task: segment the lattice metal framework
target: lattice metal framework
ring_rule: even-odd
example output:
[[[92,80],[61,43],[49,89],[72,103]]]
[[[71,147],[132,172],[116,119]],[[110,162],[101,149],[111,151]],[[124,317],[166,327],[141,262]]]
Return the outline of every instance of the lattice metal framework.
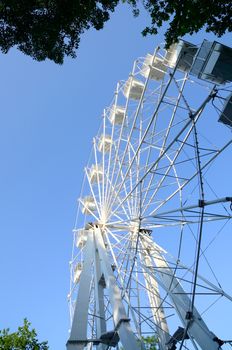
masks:
[[[181,42],[167,51],[158,47],[154,53],[135,61],[132,72],[127,80],[118,82],[112,102],[104,111],[100,131],[94,140],[91,160],[85,169],[85,177],[79,202],[79,212],[74,233],[73,255],[70,263],[71,273],[70,293],[68,297],[70,305],[71,328],[67,350],[97,349],[104,350],[113,348],[129,350],[145,349],[147,336],[155,336],[158,350],[190,349],[215,350],[230,345],[221,341],[220,336],[212,331],[212,311],[223,299],[231,315],[231,298],[219,282],[209,258],[212,246],[222,229],[228,230],[231,217],[231,193],[220,193],[223,174],[212,172],[213,166],[217,169],[217,158],[225,154],[232,142],[229,126],[216,123],[215,115],[223,113],[223,104],[229,94],[230,85],[214,85],[209,81],[203,81],[189,74],[191,66],[195,64],[199,50],[192,44]],[[229,164],[224,164],[224,171],[228,170]]]

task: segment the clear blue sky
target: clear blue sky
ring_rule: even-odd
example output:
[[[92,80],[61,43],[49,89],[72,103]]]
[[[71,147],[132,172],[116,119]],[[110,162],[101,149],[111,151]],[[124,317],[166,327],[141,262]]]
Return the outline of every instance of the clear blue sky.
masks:
[[[84,167],[87,161],[93,137],[97,132],[102,111],[110,102],[117,82],[121,79],[126,79],[130,71],[134,59],[152,51],[163,39],[162,33],[154,37],[143,38],[140,33],[144,27],[148,18],[144,14],[138,19],[134,19],[130,11],[124,7],[120,7],[102,32],[90,31],[83,36],[77,60],[66,59],[62,67],[48,61],[39,63],[15,50],[11,50],[8,55],[0,55],[1,96],[0,153],[1,164],[0,181],[0,209],[1,250],[0,259],[1,275],[0,328],[9,327],[13,330],[22,323],[23,318],[27,317],[38,332],[40,340],[48,340],[52,350],[63,350],[68,336],[69,320],[67,297],[69,289],[69,261],[71,256],[72,236],[77,200],[80,188]],[[215,37],[201,33],[188,40],[199,44],[204,37],[212,39]],[[232,43],[230,34],[219,40],[228,44]]]

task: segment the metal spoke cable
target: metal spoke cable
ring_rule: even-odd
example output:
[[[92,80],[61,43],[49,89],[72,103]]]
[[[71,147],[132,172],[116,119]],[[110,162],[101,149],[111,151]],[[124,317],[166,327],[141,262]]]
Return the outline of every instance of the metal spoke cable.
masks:
[[[194,136],[196,151],[197,165],[199,181],[199,192],[200,195],[199,204],[201,200],[202,207],[201,205],[200,221],[199,228],[198,240],[196,248],[196,258],[194,276],[192,293],[192,297],[191,304],[189,312],[189,317],[183,336],[180,346],[179,350],[181,350],[183,346],[186,336],[188,333],[188,329],[191,323],[193,313],[196,294],[197,281],[198,275],[199,266],[201,250],[201,246],[203,230],[204,214],[204,188],[202,171],[199,147],[198,139],[195,121],[193,117],[192,119],[193,125]]]
[[[127,284],[126,289],[127,291],[132,275],[133,271],[137,257],[138,248],[140,235],[141,221],[141,216],[140,218],[141,213],[142,195],[141,191],[142,189],[142,182],[140,182],[140,197],[139,214],[139,218],[137,232],[136,242],[135,246],[135,250],[133,259],[133,263],[131,268],[130,273]]]

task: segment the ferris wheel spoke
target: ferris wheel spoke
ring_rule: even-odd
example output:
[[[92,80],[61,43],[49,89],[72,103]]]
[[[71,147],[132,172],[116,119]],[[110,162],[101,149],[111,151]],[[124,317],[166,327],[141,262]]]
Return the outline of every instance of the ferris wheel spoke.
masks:
[[[117,144],[115,156],[116,160],[118,158],[118,154],[120,149],[122,137],[123,136],[123,132],[126,121],[128,109],[129,103],[129,95],[127,99],[126,98],[125,110],[125,114],[121,125],[120,132]],[[115,175],[116,166],[116,162],[114,162],[113,165],[112,175],[111,177],[111,181],[112,183]],[[133,76],[136,66],[136,62],[134,62],[132,73],[132,77]],[[132,78],[131,81],[129,83],[129,91],[132,85]]]
[[[93,216],[98,222],[99,219],[95,214],[93,211],[93,209],[92,211],[89,207],[87,210],[90,215]],[[85,208],[85,204],[82,199],[79,198],[80,203],[82,204],[83,208]]]
[[[103,170],[102,181],[102,203],[103,211],[105,211],[105,179],[105,158],[106,154],[104,144],[103,145],[102,154],[103,152],[102,159],[102,166]],[[103,116],[103,140],[105,140],[106,134],[106,114],[104,109]]]
[[[117,214],[113,215],[121,221],[119,222],[124,222],[123,218],[121,217]],[[129,219],[128,215],[126,213],[126,217]]]
[[[142,290],[149,293],[154,297],[158,298],[159,296],[160,298],[160,294],[157,294],[157,293],[156,289],[152,288],[151,284],[147,285],[144,283],[140,281],[138,283]],[[145,265],[142,265],[141,263],[140,273],[147,274],[149,274],[146,271],[144,272]],[[165,304],[170,308],[173,308],[173,304],[172,304],[166,300],[165,299]],[[136,281],[133,275],[132,278],[132,279],[135,283]],[[161,300],[161,305],[163,305],[164,301],[164,300]],[[129,273],[128,272],[127,277],[129,277]],[[153,324],[155,325],[155,323],[153,320]],[[159,307],[160,306],[157,306],[157,310]],[[124,282],[125,284],[125,281]]]
[[[112,163],[113,160],[112,157],[113,144],[111,143],[110,145],[108,161],[108,166],[106,175],[109,180],[110,177],[110,167]],[[119,88],[120,84],[118,83],[117,82],[116,92],[115,90],[115,95],[112,108],[115,110],[118,102]],[[112,119],[111,139],[112,140],[114,139],[115,131],[115,123]],[[109,187],[108,185],[113,182],[112,181],[108,181],[107,183],[106,190],[106,199],[109,195]]]
[[[198,274],[198,279],[204,283],[205,283],[205,285],[199,284],[199,281],[197,285],[210,291],[213,291],[224,296],[230,300],[232,301],[232,296],[227,293],[222,289],[220,285],[218,286],[214,284],[200,274]],[[177,264],[179,268],[183,269],[184,271],[191,272],[192,274],[194,273],[193,266],[188,266],[184,265],[181,261],[177,260],[171,256],[172,261],[174,261],[174,265]],[[183,274],[181,278],[183,279],[185,276],[185,274]],[[204,250],[200,253],[203,255],[204,254]],[[185,280],[189,283],[192,283],[192,280],[191,282],[187,280]]]
[[[133,187],[133,178],[132,169],[130,169],[128,176],[129,174],[129,191],[131,191]],[[131,149],[132,147],[128,147],[128,158],[130,164],[131,161]],[[134,212],[133,203],[132,205],[133,211],[131,212]],[[134,149],[132,149],[133,153],[134,151]],[[131,146],[131,144],[129,145]],[[132,202],[132,199],[131,200]]]
[[[118,274],[118,279],[122,288],[123,293],[125,300],[128,305],[130,309],[133,320],[138,333],[139,335],[139,326],[135,316],[133,308],[132,308],[130,300],[128,296],[128,291],[124,289],[124,285],[122,276],[120,273],[121,268],[118,263],[118,259],[116,257],[112,248],[111,243],[107,235],[106,238],[106,239],[108,243],[110,250],[114,260],[115,267],[117,268]],[[131,241],[128,241],[127,246],[128,247],[131,243]],[[123,259],[127,258],[126,257],[126,255],[124,253]]]
[[[198,175],[199,171],[197,170],[193,175],[180,186],[180,188],[179,188],[170,195],[158,206],[150,213],[149,214],[149,215],[153,215],[153,214],[170,200],[181,190],[186,186]],[[229,141],[219,150],[207,161],[201,166],[201,170],[203,170],[208,166],[228,147],[232,144],[232,139]]]
[[[98,189],[99,204],[102,209],[102,199],[101,188],[99,174],[97,170],[97,187]],[[96,169],[98,169],[99,166],[98,161],[96,146],[96,141],[94,137],[93,141],[94,155],[95,165]]]
[[[170,296],[176,308],[183,323],[187,328],[188,321],[185,317],[187,312],[189,311],[190,300],[189,298],[176,278],[170,270],[168,265],[165,259],[158,250],[154,250],[152,258],[155,262],[155,265],[159,267],[157,271],[158,276],[155,278],[161,279],[159,282]],[[212,347],[212,349],[218,349],[218,345],[213,340],[214,335],[209,330],[199,314],[195,307],[192,311],[195,315],[194,320],[191,324],[191,328],[189,328],[188,334],[195,339],[202,349],[208,349]],[[147,240],[143,240],[143,245],[145,249],[149,249],[149,247],[145,241]],[[154,278],[154,276],[150,273],[151,277]],[[151,243],[150,239],[149,241],[150,245]],[[146,270],[149,272],[149,269]]]
[[[227,293],[223,290],[214,273],[213,273],[216,280],[218,284],[218,286],[217,286],[199,274],[198,275],[198,280],[203,281],[204,285],[196,281],[196,286],[201,288],[203,292],[199,293],[196,292],[196,294],[202,295],[206,294],[217,295],[219,294],[224,296],[230,300],[232,300],[232,297]],[[195,282],[191,280],[191,281],[186,279],[186,277],[187,273],[191,272],[192,275],[194,275],[194,271],[195,261],[193,262],[192,266],[188,266],[188,267],[181,262],[179,258],[177,259],[172,256],[171,257],[169,253],[169,256],[171,260],[169,261],[165,260],[168,264],[170,269],[176,272],[179,270],[180,272],[183,271],[183,273],[178,276],[179,280],[189,284],[194,284]],[[156,251],[163,252],[166,256],[167,254],[163,249],[163,248],[159,246],[155,243],[148,237],[144,237],[144,239],[148,241],[150,252],[151,250],[151,256]],[[207,262],[208,266],[210,264],[209,263],[205,256],[205,252],[208,247],[206,247],[203,251],[201,248],[200,257],[204,257]],[[154,271],[158,268],[154,266]],[[197,242],[197,238],[195,237],[194,237],[196,242]],[[162,261],[162,258],[161,257],[158,259]],[[210,266],[211,272],[212,270]],[[164,274],[167,272],[163,272]],[[206,290],[206,292],[203,291]]]
[[[124,245],[125,243],[124,241],[126,241],[126,239],[123,235],[123,238],[121,234],[118,238],[117,235],[114,233],[108,228],[106,228],[106,230],[110,236],[111,236],[114,241],[116,241],[115,245],[113,243],[110,243],[111,248],[113,245],[115,246],[117,243],[119,247],[120,246],[122,245],[120,244]],[[123,240],[123,243],[122,241]]]
[[[119,153],[117,149],[116,145],[114,145],[114,160],[112,157],[113,163],[113,169],[112,174],[110,179],[110,176],[108,180],[110,184],[114,183],[113,191],[116,191],[117,184],[114,178],[114,174],[116,170],[118,164],[119,166],[119,168],[118,175],[119,173],[122,178],[123,176],[122,170],[120,170],[120,166],[121,160],[119,156]],[[111,194],[113,193],[109,191],[108,192],[107,204],[109,207],[112,206],[112,201],[115,197],[115,193]],[[126,193],[126,188],[124,183],[123,189],[124,187],[124,189]],[[130,208],[130,204],[128,203],[129,208]],[[131,208],[130,211],[131,213]]]
[[[123,203],[122,207],[121,207],[124,213],[127,218],[128,219],[129,219],[129,215],[128,212],[131,213],[131,210],[129,206],[126,207]],[[107,183],[109,183],[109,188],[111,189],[111,193],[112,193],[116,194],[116,190],[115,187],[107,177]],[[108,209],[109,208],[111,208],[113,204],[113,202],[106,201]],[[115,213],[114,215],[120,219],[120,217]],[[127,202],[126,204],[128,204]]]
[[[180,150],[179,150],[175,152],[177,153],[176,154],[172,160],[167,154],[166,154],[169,164],[167,169],[164,174],[157,172],[159,171],[154,170],[154,173],[152,169],[152,173],[151,178],[152,176],[153,180],[155,175],[160,175],[162,176],[155,188],[154,192],[152,194],[148,200],[147,198],[147,204],[143,206],[144,208],[142,212],[142,217],[146,211],[148,207],[150,207],[154,200],[156,196],[156,195],[162,188],[167,186],[167,184],[165,184],[165,181],[171,177],[171,179],[175,178],[175,182],[173,182],[169,183],[169,185],[173,185],[173,184],[177,185],[180,191],[179,192],[181,198],[180,181],[186,180],[186,178],[182,178],[178,176],[175,165],[175,161],[177,158],[180,152]],[[148,192],[147,190],[146,197],[150,191],[149,187],[150,181],[147,186]],[[173,175],[169,174],[171,170],[175,174]]]
[[[177,98],[176,104],[173,110],[171,118],[165,135],[163,141],[160,151],[159,156],[160,157],[166,146],[167,141],[170,133],[170,131],[174,122],[176,115],[180,102],[183,92],[185,86],[187,81],[187,74],[186,74],[183,80],[181,88],[179,90],[179,94]],[[154,172],[151,177],[149,182],[148,187],[150,187],[154,178],[155,174],[156,171],[159,165],[159,163],[158,161],[153,170]],[[142,206],[143,208],[147,198],[147,195],[145,195],[143,199],[143,200]],[[149,154],[146,165],[145,171],[147,170],[148,166],[148,162],[150,158],[150,152]],[[175,77],[174,80],[175,82]]]
[[[142,193],[142,182],[136,189],[134,197],[134,209],[133,216],[139,215],[139,216],[141,215]],[[137,155],[135,163],[136,171],[136,176],[135,180],[137,184],[138,183],[140,178],[140,166],[142,153],[140,148],[140,150]],[[142,134],[142,127],[140,127],[139,138],[139,143],[141,142]],[[141,120],[140,123],[141,125]]]
[[[148,184],[146,188],[144,188],[144,192],[150,193],[148,192],[152,191],[154,193],[153,194],[149,201],[149,205],[152,206],[155,196],[158,191],[159,190],[168,185],[166,184],[165,183],[165,178],[176,179],[176,182],[170,183],[170,185],[175,184],[177,181],[180,185],[180,181],[186,181],[189,179],[186,177],[182,177],[178,175],[176,169],[175,171],[175,167],[181,165],[181,164],[184,166],[191,162],[191,163],[196,170],[196,167],[194,163],[193,164],[193,160],[196,160],[196,157],[190,157],[184,152],[186,155],[186,159],[181,161],[177,162],[175,157],[171,160],[170,158],[169,163],[169,165],[167,165],[160,167],[157,172],[157,169],[154,173],[152,170],[152,174],[160,176],[162,176],[161,180],[159,180],[159,182],[153,184],[150,188]],[[212,152],[210,152],[205,154],[201,156],[201,159],[208,156],[216,153],[216,151]],[[170,175],[170,170],[171,170],[177,174],[175,175]],[[148,205],[146,205],[147,209]],[[162,172],[165,171],[164,173]],[[144,211],[145,213],[145,208]]]
[[[119,181],[119,183],[114,186],[114,196],[111,196],[111,200],[112,201],[108,202],[110,207],[112,208],[113,206],[118,204],[119,200],[117,199],[121,198],[125,198],[131,190],[133,186],[133,180],[137,173],[137,170],[132,171],[132,169],[130,169],[130,171],[126,179],[123,175],[122,177],[118,179]],[[130,214],[132,214],[133,201],[133,197],[137,198],[135,194],[132,195],[128,196],[126,201],[123,203],[126,203],[130,206],[131,210],[130,209]],[[118,193],[118,189],[121,185],[122,181],[123,183],[123,190],[121,187],[120,193]],[[130,155],[129,158],[130,160]]]
[[[172,147],[174,144],[188,127],[189,127],[192,122],[193,118],[195,123],[196,123],[204,109],[204,108],[209,101],[213,98],[214,94],[214,90],[212,90],[212,91],[207,97],[195,113],[193,114],[192,119],[189,119],[189,120],[173,139],[169,144],[164,151],[157,159],[154,163],[140,179],[139,183],[136,184],[133,188],[131,192],[135,190],[135,189],[139,184],[141,182],[146,178],[147,174],[151,172],[155,166],[165,155]],[[120,205],[131,195],[130,191],[129,194],[124,198],[123,202],[120,203],[115,210],[117,210]],[[119,193],[123,185],[122,183],[117,192],[118,193]],[[128,173],[129,170],[127,170],[125,176],[126,177]],[[130,169],[130,166],[127,168]],[[133,157],[132,162],[134,158],[135,157]]]
[[[173,75],[172,73],[169,80],[167,83],[162,95],[159,100],[155,111],[152,117],[149,122],[147,127],[139,143],[138,147],[126,172],[126,176],[130,169],[142,145],[150,129],[153,124],[154,120],[156,120],[157,115],[159,111],[159,109],[167,91],[171,83],[175,72],[177,65],[174,70]],[[131,129],[131,132],[130,137],[131,136],[132,133],[135,126],[135,121]],[[127,149],[125,149],[124,154],[125,156],[125,153]],[[136,114],[136,118],[137,120],[137,116]],[[124,155],[123,158],[124,160]],[[129,136],[129,140],[130,138]],[[140,100],[141,102],[141,99]],[[119,190],[120,192],[120,189]]]
[[[157,281],[155,279],[151,279],[149,275],[147,274],[145,269],[143,267],[143,272],[148,296],[152,309],[151,309],[156,326],[157,332],[159,336],[161,350],[165,350],[166,349],[166,345],[170,339],[168,325],[165,316],[164,310],[162,306],[163,302],[160,295]],[[144,260],[144,264],[147,265],[151,264],[150,257],[145,255]],[[149,289],[151,286],[155,293],[150,293]],[[140,258],[142,261],[142,254],[140,254]]]
[[[167,168],[160,180],[155,190],[150,198],[144,206],[143,214],[145,213],[147,209],[150,205],[152,201],[155,197],[157,193],[162,187],[162,185],[169,176],[170,178],[170,171],[173,170],[175,171],[175,167],[176,161],[184,149],[184,147],[193,129],[193,124],[191,124],[189,129],[182,142],[180,142],[180,146],[176,149],[175,154],[171,161],[170,157],[169,160],[169,165],[167,165]],[[156,169],[157,170],[159,162],[157,162],[152,170],[152,179],[157,173]],[[187,158],[187,159],[181,162],[187,162],[191,160],[192,158]],[[176,179],[182,179],[177,176],[176,175]],[[193,159],[195,160],[196,158],[195,156]],[[179,184],[179,188],[180,190],[180,186]]]
[[[85,171],[89,186],[90,190],[94,200],[95,205],[97,209],[99,217],[100,217],[101,213],[100,215],[101,211],[101,208],[99,208],[98,202],[94,192],[93,189],[90,179],[87,169],[85,167]]]
[[[163,92],[162,97],[158,103],[158,104],[154,113],[151,119],[148,124],[147,128],[146,128],[142,137],[137,148],[136,153],[135,153],[127,170],[125,176],[126,177],[132,165],[133,164],[137,154],[142,145],[142,144],[146,137],[155,119],[160,107],[164,97],[172,81],[173,75],[172,75],[169,80]],[[131,132],[129,138],[131,137],[135,123],[137,119],[137,115],[136,114],[136,118],[131,129]],[[127,149],[127,147],[124,152],[125,155]],[[119,192],[121,188],[119,188],[118,192]],[[124,157],[123,158],[124,160]]]
[[[184,90],[185,82],[186,82],[188,77],[188,73],[186,73],[184,79],[183,78],[184,82],[184,85],[182,82],[182,86],[179,86],[179,82],[174,77],[173,81],[179,92],[179,95],[180,97],[183,101],[185,105],[188,112],[191,113],[193,112],[188,103],[187,100],[184,95]]]
[[[125,194],[125,197],[128,193],[125,183],[124,175],[122,170],[120,166],[119,169],[118,175],[119,173],[120,175],[120,179],[119,177],[120,184],[122,181],[123,185],[123,189]],[[111,201],[109,202],[108,203],[110,207],[113,206],[114,202],[114,201],[117,197],[115,196],[113,200],[111,195],[111,198],[107,201]],[[132,205],[128,199],[127,203],[130,215],[132,212]],[[121,162],[121,160],[116,158],[115,160],[115,164],[116,163],[120,164]],[[117,182],[115,180],[115,186],[117,186]],[[112,195],[112,191],[111,194]]]
[[[149,122],[148,127],[147,127],[143,136],[140,140],[139,145],[136,152],[135,152],[133,157],[126,172],[125,178],[126,178],[128,174],[140,148],[149,130],[155,119],[162,101],[163,97],[168,89],[169,85],[170,85],[172,80],[172,75],[166,85],[165,90],[162,95],[160,99],[159,98],[158,106],[152,118]],[[149,79],[150,71],[149,73],[145,83],[142,94],[140,98],[139,103],[134,116],[130,132],[128,138],[128,142],[125,148],[124,151],[121,164],[123,164],[126,154],[128,147],[127,145],[131,142],[132,135],[136,125],[137,120],[141,107],[142,107],[143,99],[145,92]],[[118,177],[117,176],[116,179],[116,183],[118,179]],[[153,61],[154,59],[155,55],[154,57],[153,55]],[[127,99],[127,105],[128,103],[128,99]],[[120,169],[123,166],[121,165]],[[119,190],[120,191],[121,187]]]

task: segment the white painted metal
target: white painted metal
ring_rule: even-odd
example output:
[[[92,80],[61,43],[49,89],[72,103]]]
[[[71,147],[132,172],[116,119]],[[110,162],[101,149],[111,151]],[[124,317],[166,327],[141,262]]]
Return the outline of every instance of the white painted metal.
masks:
[[[79,282],[79,287],[76,302],[73,318],[72,326],[68,343],[67,344],[67,350],[80,350],[84,349],[84,344],[77,343],[79,341],[83,341],[87,339],[87,334],[88,312],[90,292],[90,287],[92,276],[91,269],[93,258],[93,233],[90,229],[88,232],[88,239],[84,249],[84,254],[83,267]]]
[[[165,316],[166,318],[162,304],[162,299],[160,296],[158,284],[156,280],[150,276],[144,268],[143,267],[144,273],[146,286],[149,299],[151,307],[151,311],[157,328],[157,332],[159,339],[159,344],[160,350],[166,350],[167,348],[167,344],[170,338],[168,325]],[[152,260],[150,254],[147,253],[149,252],[145,252],[142,257],[142,262],[146,266],[152,266]],[[152,294],[150,290],[150,289],[152,289]]]
[[[127,316],[125,308],[123,304],[122,299],[121,293],[118,287],[113,273],[112,268],[108,261],[107,254],[101,231],[99,228],[95,228],[94,231],[95,235],[96,247],[98,250],[100,259],[101,259],[102,268],[105,278],[107,288],[109,292],[109,297],[110,301],[113,311],[113,317],[115,328],[119,334],[120,340],[124,348],[128,350],[139,350],[143,349],[142,345],[136,339],[134,335],[130,326],[130,321]]]
[[[82,263],[79,263],[75,266],[74,271],[74,283],[78,283],[80,279],[81,274],[83,267]]]
[[[79,248],[83,248],[85,245],[87,240],[88,230],[81,229],[76,231],[75,230],[76,238],[76,246]]]
[[[169,296],[172,300],[178,313],[181,320],[185,328],[188,327],[188,334],[192,336],[196,341],[199,345],[202,350],[218,350],[218,343],[213,340],[215,336],[208,328],[201,316],[198,312],[195,307],[191,311],[191,301],[190,299],[183,289],[180,283],[174,275],[164,257],[160,251],[153,243],[151,239],[144,237],[143,242],[144,250],[151,256],[155,263],[158,268],[156,273],[161,278],[162,284]],[[187,319],[187,313],[192,312],[192,316],[190,320]]]
[[[83,214],[90,214],[96,210],[96,206],[94,200],[95,199],[91,196],[86,196],[85,198],[81,199],[80,200],[83,206],[82,211]]]
[[[111,135],[101,135],[99,141],[98,146],[98,150],[101,152],[109,152],[110,148],[112,144],[112,140],[110,136]]]
[[[93,184],[99,182],[97,181],[102,181],[103,174],[103,170],[101,165],[96,164],[92,165],[92,166],[90,170],[90,176],[89,174],[90,179],[90,182]]]
[[[176,65],[178,70],[185,71],[190,71],[193,61],[194,58],[197,51],[197,47],[194,45],[186,42],[182,40],[180,40],[180,41],[171,45],[167,52],[165,56],[165,62],[168,66],[174,68]]]
[[[121,125],[122,125],[123,122],[125,117],[125,108],[123,107],[114,105],[110,113],[109,119],[112,124]]]
[[[98,250],[94,243],[94,268],[95,272],[94,277],[95,290],[96,312],[96,337],[99,339],[102,334],[107,332],[106,331],[106,325],[104,305],[104,287],[105,289],[104,282],[104,276],[101,267],[100,259]],[[107,347],[106,346],[102,344],[99,344],[99,350],[103,350]]]
[[[147,78],[149,75],[150,73],[150,79],[152,79],[158,81],[162,80],[167,70],[167,66],[165,63],[163,58],[155,57],[152,56],[154,55],[148,54],[145,59],[144,62],[141,72],[142,75]]]
[[[85,170],[85,180],[80,202],[84,216],[78,215],[77,227],[87,227],[75,233],[74,247],[71,264],[72,280],[69,297],[71,306],[80,298],[80,289],[86,258],[86,248],[90,242],[88,237],[89,231],[93,234],[91,280],[87,280],[89,293],[84,298],[88,321],[76,340],[89,339],[86,349],[111,349],[112,346],[101,343],[100,338],[103,333],[109,336],[111,330],[119,333],[120,341],[117,347],[125,350],[142,349],[142,337],[156,335],[159,340],[159,350],[170,350],[169,343],[180,321],[190,337],[180,348],[209,350],[218,349],[218,343],[213,340],[214,335],[200,315],[210,309],[211,305],[199,306],[197,302],[193,302],[193,319],[186,320],[186,314],[190,309],[192,300],[191,296],[195,263],[194,250],[197,244],[197,225],[199,221],[198,184],[199,169],[197,165],[196,144],[193,136],[195,130],[200,133],[198,147],[201,157],[201,170],[206,178],[206,170],[232,143],[231,137],[218,145],[216,137],[211,143],[210,135],[201,135],[205,130],[197,127],[207,115],[205,111],[213,107],[217,92],[211,86],[197,83],[188,77],[189,64],[196,50],[195,46],[182,44],[175,46],[171,53],[159,48],[155,50],[154,55],[135,61],[131,75],[127,82],[119,82],[111,105],[104,110],[101,128],[93,143],[92,157]],[[227,209],[229,200],[223,197],[225,193],[214,197],[206,193],[204,223],[219,220],[230,220],[231,216]],[[222,288],[199,274],[197,286],[203,299],[208,293],[213,300],[212,305],[217,302],[217,298],[226,298],[231,301],[230,295]],[[166,255],[153,240],[157,237],[163,241],[165,236],[169,237],[165,243],[172,247],[171,255],[176,257],[171,264],[165,257]],[[209,241],[201,254],[200,262],[204,261]],[[188,93],[193,86],[199,97],[193,97]],[[186,47],[189,56],[181,56]],[[74,330],[77,320],[77,315],[72,322]],[[212,206],[220,209],[211,213]],[[74,314],[79,315],[77,305]],[[180,262],[183,257],[189,261]],[[212,242],[216,234],[212,234]],[[81,350],[84,345],[79,343]]]
[[[143,82],[142,82],[138,80],[133,77],[130,77],[127,81],[124,88],[124,93],[125,97],[130,98],[136,100],[140,100],[140,98],[143,92],[144,86]]]

